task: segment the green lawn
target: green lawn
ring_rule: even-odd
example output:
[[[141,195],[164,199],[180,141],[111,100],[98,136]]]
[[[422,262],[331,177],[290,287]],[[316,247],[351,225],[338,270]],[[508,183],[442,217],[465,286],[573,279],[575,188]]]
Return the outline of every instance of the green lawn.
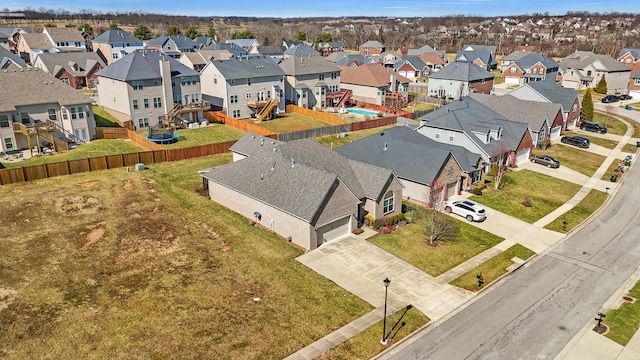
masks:
[[[95,104],[92,108],[97,128],[98,127],[121,127],[120,122],[110,114]]]
[[[491,71],[494,76],[494,84],[500,84],[504,82],[504,77],[500,69],[495,69]]]
[[[363,130],[352,132],[348,132],[346,137],[342,136],[342,134],[329,135],[316,138],[316,141],[328,148],[335,148],[343,145],[369,136],[380,132],[385,130],[396,126],[395,124],[387,126]]]
[[[617,310],[611,310],[607,312],[603,323],[607,325],[611,329],[605,336],[614,341],[622,345],[626,345],[640,327],[640,302],[637,301],[633,303],[624,302]],[[627,295],[640,300],[640,283],[639,281]]]
[[[383,328],[383,321],[378,322],[351,338],[318,357],[319,360],[328,360],[332,359],[351,360],[369,359],[391,346],[430,321],[428,317],[414,307],[406,311],[406,315],[402,316],[407,308],[396,311],[395,318],[388,314],[386,324],[386,331],[388,335],[390,330],[397,322],[402,317],[401,321],[407,324],[403,327],[397,325],[392,334],[393,338],[388,337],[386,347],[380,344]]]
[[[459,224],[460,233],[457,239],[442,241],[436,246],[429,246],[424,242],[427,237],[424,233],[419,221],[414,224],[408,224],[389,234],[381,234],[368,239],[370,242],[433,276],[437,276],[445,272],[476,255],[496,245],[504,239],[459,220],[453,219]]]
[[[410,108],[404,108],[403,110],[411,112],[415,112],[432,109],[439,108],[439,105],[430,103],[421,102],[417,102],[415,106]]]
[[[43,155],[38,157],[34,157],[20,162],[5,162],[1,164],[7,168],[11,168],[49,163],[67,160],[87,158],[105,155],[118,154],[144,151],[144,149],[128,141],[105,139],[98,139],[86,144],[78,145],[76,148],[66,152],[55,153],[50,155]]]
[[[532,153],[534,155],[548,155],[553,157],[560,161],[561,165],[569,168],[591,177],[607,157],[583,150],[576,147],[562,144],[556,144],[545,150],[534,149]]]
[[[611,134],[620,135],[624,135],[627,130],[627,126],[622,122],[612,117],[607,117],[605,113],[595,112],[593,121],[598,123],[603,126],[607,127],[607,132]]]
[[[614,160],[610,165],[606,171],[601,178],[601,179],[610,181],[611,177],[611,175],[617,175],[617,181],[621,180],[625,173],[617,171],[620,165],[625,162],[625,160],[615,159]]]
[[[592,189],[589,193],[583,200],[570,210],[556,219],[545,227],[547,229],[562,233],[567,233],[581,223],[601,206],[607,198],[607,194],[598,190]],[[564,221],[568,222],[566,226],[562,225]]]
[[[240,139],[245,133],[228,125],[212,123],[208,126],[194,129],[178,129],[176,131],[180,136],[176,142],[170,144],[162,145],[166,149],[182,148],[194,146],[224,142]],[[141,136],[145,136],[149,133],[147,129],[135,131]]]
[[[295,113],[290,113],[282,117],[276,118],[272,120],[268,120],[255,124],[270,130],[275,133],[284,133],[297,131],[328,126],[328,124],[319,121],[312,118],[303,116]]]
[[[500,189],[496,190],[490,185],[482,196],[472,196],[471,200],[485,205],[491,208],[530,223],[533,223],[551,212],[566,202],[577,193],[581,186],[573,183],[528,170],[521,170],[508,173],[504,175]],[[532,207],[524,207],[523,202],[525,197],[530,197]]]
[[[478,282],[477,275],[481,274],[484,281],[484,286],[486,286],[497,279],[501,276],[507,273],[507,267],[514,263],[510,259],[517,257],[523,260],[527,260],[536,253],[520,244],[516,244],[508,249],[453,281],[449,284],[463,288],[470,291],[476,291],[480,290]]]

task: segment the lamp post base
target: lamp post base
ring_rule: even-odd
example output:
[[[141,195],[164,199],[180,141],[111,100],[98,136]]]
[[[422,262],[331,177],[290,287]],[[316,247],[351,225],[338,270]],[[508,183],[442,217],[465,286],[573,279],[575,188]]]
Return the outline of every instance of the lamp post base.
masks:
[[[387,344],[387,339],[381,339],[380,342],[382,345],[386,346]]]

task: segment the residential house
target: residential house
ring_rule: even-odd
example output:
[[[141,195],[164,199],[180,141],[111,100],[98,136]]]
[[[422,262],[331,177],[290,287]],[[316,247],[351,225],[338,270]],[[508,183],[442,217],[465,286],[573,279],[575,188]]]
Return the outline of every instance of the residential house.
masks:
[[[397,62],[402,60],[402,56],[401,58],[396,52],[386,51],[381,54],[380,55],[371,57],[376,63],[379,63],[383,65],[388,68],[394,68]]]
[[[470,94],[470,97],[486,106],[497,113],[510,120],[523,123],[528,124],[531,131],[534,146],[538,146],[542,142],[559,138],[564,124],[564,120],[560,104],[546,103],[537,102],[529,100],[523,100],[510,95],[501,96],[482,94]]]
[[[179,62],[196,71],[200,72],[206,65],[210,60],[223,60],[228,59],[234,55],[227,50],[206,50],[202,49],[195,52],[187,52],[183,53],[178,60]]]
[[[519,99],[528,100],[545,103],[551,103],[560,104],[562,108],[563,118],[564,123],[563,130],[568,130],[575,127],[580,117],[581,109],[581,104],[579,94],[576,90],[569,88],[564,88],[553,82],[545,81],[526,84],[510,91],[505,95],[511,95]]]
[[[138,129],[161,125],[165,119],[183,123],[198,122],[203,116],[202,112],[209,109],[209,103],[202,100],[200,85],[200,74],[157,50],[142,49],[133,51],[120,60],[115,62],[101,70],[97,73],[98,79],[97,87],[100,105],[132,121],[134,129]]]
[[[74,27],[69,28],[65,27],[64,28],[52,27],[45,27],[43,30],[43,34],[47,36],[48,40],[59,50],[57,51],[62,53],[75,52],[85,52],[88,50],[84,33]]]
[[[436,55],[443,61],[442,66],[450,61],[447,56],[445,50],[437,50],[428,45],[425,45],[417,49],[413,48],[408,48],[404,57],[411,56],[417,56],[422,57],[424,62],[423,55],[429,54]]]
[[[235,44],[231,43],[219,43],[214,45],[213,45],[206,48],[206,50],[224,50],[228,51],[233,54],[233,57],[242,58],[246,58],[248,55],[248,51],[243,48]]]
[[[445,199],[471,187],[482,179],[483,172],[482,165],[483,160],[480,154],[471,152],[461,146],[454,146],[435,141],[405,126],[400,126],[385,130],[370,136],[337,147],[334,151],[350,159],[391,170],[396,175],[403,185],[403,196],[408,199],[428,203],[432,194],[431,185],[442,185],[442,197]]]
[[[27,68],[27,65],[24,60],[17,55],[8,50],[7,51],[4,47],[0,47],[0,70],[9,70],[16,69]]]
[[[303,42],[305,41],[287,41],[283,40],[282,45],[288,49],[298,46],[308,46]]]
[[[398,74],[380,64],[369,64],[356,67],[346,66],[338,66],[341,70],[340,77],[340,89],[347,89],[352,91],[352,100],[373,104],[386,106],[390,106],[393,99],[397,99],[398,96],[406,101],[408,94],[408,88],[411,81],[405,77]]]
[[[92,99],[71,88],[40,69],[19,69],[15,71],[0,71],[0,88],[4,90],[0,100],[0,151],[4,152],[14,149],[38,149],[42,146],[52,144],[57,147],[65,148],[70,143],[82,143],[95,138],[95,122],[91,107]]]
[[[225,43],[232,44],[233,44],[244,49],[248,51],[254,46],[260,46],[260,43],[255,39],[230,39],[225,41]]]
[[[253,45],[249,51],[249,55],[258,55],[270,57],[278,62],[284,59],[284,52],[285,48],[281,46],[263,46]]]
[[[315,56],[305,57],[297,56],[285,59],[279,65],[285,75],[285,96],[286,103],[295,105],[306,108],[318,108],[320,109],[333,106],[332,102],[328,101],[327,94],[340,92],[340,69],[335,65],[321,56]]]
[[[334,62],[337,66],[346,66],[357,67],[366,64],[372,64],[376,63],[375,60],[363,56],[358,54],[345,54],[340,58]],[[333,54],[339,54],[338,52]],[[327,57],[328,61],[330,57]]]
[[[313,56],[319,56],[323,55],[313,48],[309,46],[302,44],[304,45],[299,45],[290,47],[286,49],[283,53],[284,59],[295,56],[304,56],[308,57]]]
[[[53,44],[45,34],[41,33],[26,33],[20,35],[18,46],[18,53],[23,60],[28,63],[32,63],[39,54],[48,53],[56,53],[60,52],[57,47]]]
[[[497,67],[497,63],[495,59],[489,51],[481,50],[469,51],[471,50],[461,50],[456,54],[455,61],[467,61],[476,65],[488,71]]]
[[[394,64],[394,71],[400,75],[405,77],[413,81],[415,81],[419,78],[426,76],[428,72],[428,68],[421,58],[412,56],[402,59]]]
[[[564,59],[559,63],[562,73],[562,77],[561,86],[574,89],[579,91],[588,88],[595,88],[603,76],[606,80],[608,93],[617,93],[626,92],[630,75],[630,71],[629,67],[622,63],[607,55],[591,55],[580,60],[570,59]]]
[[[231,209],[280,235],[288,241],[306,250],[313,250],[325,243],[349,234],[364,222],[364,216],[368,214],[377,219],[393,216],[401,212],[402,184],[390,170],[348,159],[310,139],[299,140],[286,143],[252,134],[247,134],[231,147],[236,162],[200,172],[206,183],[211,200]]]
[[[504,69],[503,74],[505,84],[516,84],[520,85],[531,82],[547,80],[555,82],[558,74],[559,66],[556,62],[538,53],[528,53],[514,61]]]
[[[193,39],[199,49],[204,49],[209,46],[214,45],[216,42],[214,38],[207,36],[199,36]]]
[[[200,48],[199,44],[188,37],[183,35],[165,35],[148,41],[146,46],[148,49],[160,51],[166,55],[175,59],[178,59],[183,52],[194,52]]]
[[[232,57],[226,60],[211,60],[201,72],[203,98],[211,102],[213,106],[225,109],[227,116],[235,118],[244,118],[257,117],[261,114],[269,118],[275,113],[285,113],[284,93],[285,89],[285,73],[270,57],[254,56],[245,59]]]
[[[122,58],[131,52],[140,49],[144,49],[144,42],[123,29],[111,29],[104,32],[91,41],[92,50],[100,56],[103,62],[108,65]]]
[[[639,62],[640,62],[640,49],[633,49],[625,48],[620,51],[617,57],[617,61],[618,61],[625,64],[629,66],[631,66]]]
[[[420,125],[415,131],[431,139],[439,142],[463,147],[473,153],[477,153],[481,155],[485,163],[490,164],[494,163],[501,157],[506,160],[505,164],[509,166],[516,166],[529,160],[534,145],[530,129],[528,124],[509,120],[472,98],[468,96],[439,108],[432,112],[420,117]]]
[[[572,59],[577,60],[581,60],[587,57],[596,55],[594,52],[590,51],[581,51],[577,50],[574,52],[562,59],[562,61]]]
[[[20,34],[28,33],[27,28],[7,27],[0,27],[0,47],[14,53],[18,53],[17,47],[19,40]]]
[[[88,88],[95,88],[95,81],[98,79],[96,73],[106,66],[98,54],[91,52],[78,52],[74,53],[64,53],[42,54],[38,55],[33,66],[39,68],[48,73],[75,89]]]
[[[359,46],[359,54],[365,57],[370,57],[375,55],[379,55],[385,51],[385,46],[381,43],[377,41],[371,40],[369,40]]]
[[[463,51],[488,51],[493,59],[496,59],[496,54],[497,46],[493,45],[467,44],[469,45],[463,45],[462,48]]]
[[[427,76],[443,68],[448,61],[443,60],[437,53],[432,53],[426,52],[418,57],[425,63],[426,67],[426,74]]]
[[[500,70],[503,74],[507,68],[516,61],[530,53],[532,53],[530,51],[522,50],[517,50],[507,55],[502,57],[500,65]]]
[[[627,93],[635,99],[640,99],[640,62],[636,62],[631,69],[630,78],[628,86],[629,93]]]
[[[344,46],[342,42],[319,42],[316,47],[317,51],[321,53],[323,55],[322,56],[326,57],[335,52],[340,51],[344,51]]]
[[[494,75],[490,72],[472,63],[464,61],[455,61],[429,76],[428,89],[429,96],[441,98],[458,99],[464,97],[473,92],[486,94],[490,94],[493,88]]]

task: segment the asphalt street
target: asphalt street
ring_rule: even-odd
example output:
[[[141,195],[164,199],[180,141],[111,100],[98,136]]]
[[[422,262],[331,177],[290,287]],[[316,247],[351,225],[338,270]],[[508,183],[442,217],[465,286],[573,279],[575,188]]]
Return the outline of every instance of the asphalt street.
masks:
[[[640,166],[632,166],[616,194],[606,207],[558,245],[541,254],[538,258],[498,283],[465,307],[426,327],[405,341],[380,355],[377,359],[440,359],[444,360],[467,359],[553,359],[564,347],[597,313],[609,298],[640,265],[640,221],[639,214],[640,188],[634,185],[640,174]]]

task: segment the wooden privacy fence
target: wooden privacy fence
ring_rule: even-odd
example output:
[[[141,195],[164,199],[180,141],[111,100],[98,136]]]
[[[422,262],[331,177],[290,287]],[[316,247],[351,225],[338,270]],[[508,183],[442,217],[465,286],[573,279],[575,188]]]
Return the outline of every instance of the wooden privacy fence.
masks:
[[[96,127],[96,138],[101,139],[129,139],[133,143],[147,150],[163,150],[162,146],[146,139],[146,138],[140,135],[135,132],[125,128],[121,128],[113,127],[115,128]]]
[[[245,132],[251,132],[260,135],[275,138],[275,133],[263,127],[244,121],[228,117],[223,112],[215,111],[205,111],[203,113],[204,117],[210,121],[221,123],[227,125]]]
[[[321,122],[326,123],[330,125],[338,125],[347,124],[351,121],[342,119],[338,116],[330,113],[320,112],[300,107],[289,103],[286,107],[286,113],[295,113],[315,119]]]
[[[286,142],[308,138],[313,138],[321,136],[330,135],[341,133],[368,129],[397,124],[397,117],[393,116],[362,121],[339,125],[330,126],[299,131],[279,134],[277,136],[277,140]]]
[[[127,138],[127,134],[126,129],[118,127],[96,127],[96,137],[100,139],[123,139]]]

